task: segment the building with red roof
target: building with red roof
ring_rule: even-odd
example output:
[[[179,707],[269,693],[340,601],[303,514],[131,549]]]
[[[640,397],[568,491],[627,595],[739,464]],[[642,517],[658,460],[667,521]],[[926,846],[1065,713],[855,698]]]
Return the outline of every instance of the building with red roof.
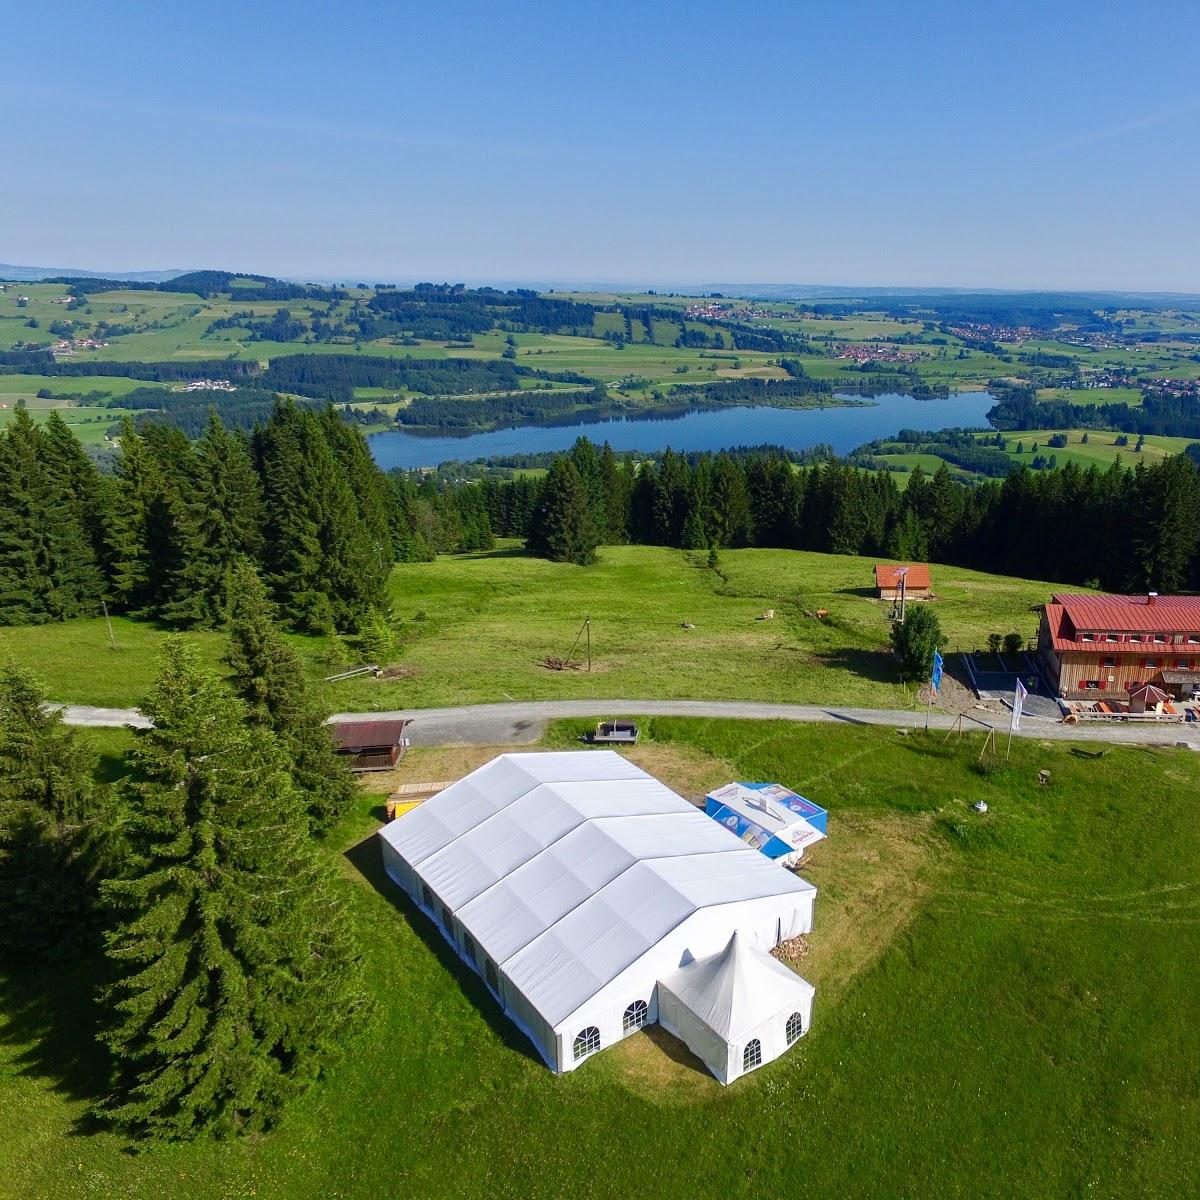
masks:
[[[890,600],[898,600],[900,596],[902,578],[907,599],[932,599],[930,567],[926,564],[876,564],[875,569],[875,581],[879,599]]]
[[[1151,681],[1179,696],[1189,695],[1200,682],[1200,596],[1159,596],[1154,592],[1137,595],[1089,595],[1055,594],[1043,608],[1038,640],[1038,663],[1051,688],[1067,699],[1115,699],[1124,703],[1137,686]]]
[[[338,753],[349,759],[351,771],[359,772],[387,770],[395,766],[402,756],[407,743],[404,733],[410,721],[406,719],[388,720],[371,720],[335,722],[327,725],[334,740]]]

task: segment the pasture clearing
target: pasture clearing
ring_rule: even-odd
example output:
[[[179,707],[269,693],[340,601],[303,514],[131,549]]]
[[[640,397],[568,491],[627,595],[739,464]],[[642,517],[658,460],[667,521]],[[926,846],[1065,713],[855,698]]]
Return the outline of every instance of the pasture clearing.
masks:
[[[371,795],[328,842],[343,865],[342,897],[360,933],[375,1007],[328,1076],[291,1108],[277,1131],[236,1142],[175,1145],[133,1155],[118,1137],[89,1127],[84,1111],[103,1083],[104,1061],[92,1038],[97,964],[92,959],[6,976],[0,983],[0,1191],[23,1200],[173,1197],[189,1200],[477,1196],[722,1197],[811,1195],[1044,1197],[1091,1194],[1152,1200],[1189,1194],[1200,1167],[1200,998],[1193,982],[1200,941],[1200,829],[1193,818],[1196,760],[1182,752],[1112,749],[1101,759],[1077,757],[1067,744],[1016,743],[1008,768],[976,770],[977,747],[887,730],[657,719],[643,723],[648,747],[711,766],[714,776],[783,780],[829,809],[830,837],[803,867],[820,889],[808,954],[798,966],[818,986],[812,1033],[790,1052],[726,1090],[692,1068],[678,1043],[657,1033],[640,1033],[565,1077],[553,1077],[428,923],[380,872]],[[583,721],[553,728],[550,744],[571,744]],[[686,789],[689,784],[662,758],[663,780]],[[1051,770],[1051,787],[1037,787],[1037,770]]]
[[[397,566],[390,581],[390,596],[401,639],[393,661],[407,671],[404,678],[319,684],[327,711],[355,711],[519,700],[624,696],[837,703],[873,707],[906,707],[914,703],[912,680],[903,685],[888,651],[888,604],[873,599],[873,559],[759,548],[720,553],[720,574],[707,568],[704,555],[644,546],[605,547],[596,566],[582,568],[526,556],[514,542],[490,552],[440,557],[432,562]],[[0,628],[0,650],[43,675],[54,700],[117,706],[135,704],[153,679],[154,659],[168,631],[145,622],[113,618],[119,651],[110,650],[103,618],[37,626]],[[1048,599],[1054,585],[934,565],[934,590],[948,650],[982,647],[992,631],[1034,634],[1038,618],[1032,607]],[[296,636],[291,639],[316,681],[356,654],[318,638]],[[565,657],[587,613],[592,621],[593,670],[549,670],[543,663],[548,656]],[[220,634],[196,634],[211,662],[222,652]],[[777,613],[773,620],[756,619],[769,608]],[[804,615],[827,609],[824,621]]]

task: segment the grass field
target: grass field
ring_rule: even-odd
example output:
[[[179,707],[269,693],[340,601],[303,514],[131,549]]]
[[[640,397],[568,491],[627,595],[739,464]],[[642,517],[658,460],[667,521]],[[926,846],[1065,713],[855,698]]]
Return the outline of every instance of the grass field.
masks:
[[[1076,429],[1064,430],[1046,429],[1009,432],[1003,433],[1007,443],[1006,452],[1012,463],[1032,466],[1036,457],[1047,459],[1054,454],[1058,468],[1073,462],[1082,467],[1096,466],[1103,470],[1115,463],[1132,469],[1139,461],[1152,464],[1184,451],[1195,439],[1157,435],[1146,435],[1142,451],[1135,451],[1138,435],[1128,435],[1128,446],[1115,446],[1116,432]],[[916,453],[898,449],[875,456],[892,467],[903,467],[910,471],[919,464],[926,473],[937,470],[944,461],[937,453]],[[980,479],[984,477],[947,462],[952,475],[964,479]],[[1058,434],[1066,434],[1068,441],[1067,447],[1051,447],[1048,439]],[[993,438],[994,434],[980,434],[980,440]]]
[[[654,547],[605,547],[597,566],[582,568],[531,558],[510,543],[495,552],[441,557],[433,563],[401,565],[393,573],[390,593],[402,640],[394,660],[411,674],[396,680],[362,679],[318,687],[329,712],[536,699],[604,697],[699,698],[841,703],[888,707],[912,704],[912,690],[903,686],[887,652],[888,606],[872,598],[873,560],[790,551],[746,550],[721,553],[720,575],[704,566],[705,557]],[[63,624],[0,628],[0,654],[22,661],[42,676],[52,699],[108,705],[133,705],[147,691],[165,631],[147,623],[114,617],[117,651],[110,649],[104,619],[77,620]],[[1053,585],[935,565],[936,609],[950,649],[983,646],[990,631],[1036,633],[1034,606],[1048,598]],[[566,655],[588,614],[592,620],[593,672],[548,670],[544,658]],[[329,673],[338,653],[320,638],[292,638],[315,680]],[[218,633],[195,634],[206,658],[215,662],[222,645]],[[773,620],[756,620],[768,608],[777,612]],[[803,615],[828,609],[825,621]]]
[[[799,968],[817,987],[812,1033],[783,1058],[723,1090],[675,1043],[654,1031],[636,1034],[565,1077],[551,1075],[424,919],[410,908],[379,871],[372,796],[331,841],[345,880],[341,891],[361,935],[375,1008],[346,1049],[346,1058],[267,1135],[229,1144],[201,1142],[132,1155],[118,1137],[89,1128],[84,1111],[102,1083],[103,1060],[93,1045],[95,963],[84,961],[7,977],[0,985],[0,1195],[22,1200],[177,1197],[181,1200],[425,1197],[844,1197],[1169,1198],[1191,1195],[1200,1166],[1200,991],[1194,985],[1200,946],[1200,828],[1194,819],[1195,761],[1183,752],[1113,749],[1099,759],[1075,755],[1068,745],[1018,741],[1007,769],[977,771],[978,738],[959,744],[877,729],[651,719],[636,758],[685,794],[734,778],[781,779],[828,808],[830,836],[803,865],[819,889],[815,929]],[[408,778],[455,777],[487,752],[412,751]],[[549,743],[570,746],[582,722],[552,729]],[[1051,787],[1036,787],[1037,770],[1051,771]],[[988,801],[986,817],[970,811],[975,799]]]

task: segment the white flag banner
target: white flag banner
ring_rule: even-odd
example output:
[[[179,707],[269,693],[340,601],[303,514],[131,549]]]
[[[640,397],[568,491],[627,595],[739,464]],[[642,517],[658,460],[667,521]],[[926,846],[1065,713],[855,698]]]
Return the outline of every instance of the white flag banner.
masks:
[[[1028,693],[1023,683],[1018,679],[1015,686],[1010,725],[1010,731],[1019,731],[1023,708],[1023,702]]]

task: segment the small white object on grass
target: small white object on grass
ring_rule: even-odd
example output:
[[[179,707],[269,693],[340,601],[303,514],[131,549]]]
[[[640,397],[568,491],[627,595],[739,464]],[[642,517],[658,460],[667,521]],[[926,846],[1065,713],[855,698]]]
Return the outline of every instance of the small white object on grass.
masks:
[[[988,811],[988,806],[986,802],[981,799],[973,804],[974,810],[981,813],[984,813]]]

